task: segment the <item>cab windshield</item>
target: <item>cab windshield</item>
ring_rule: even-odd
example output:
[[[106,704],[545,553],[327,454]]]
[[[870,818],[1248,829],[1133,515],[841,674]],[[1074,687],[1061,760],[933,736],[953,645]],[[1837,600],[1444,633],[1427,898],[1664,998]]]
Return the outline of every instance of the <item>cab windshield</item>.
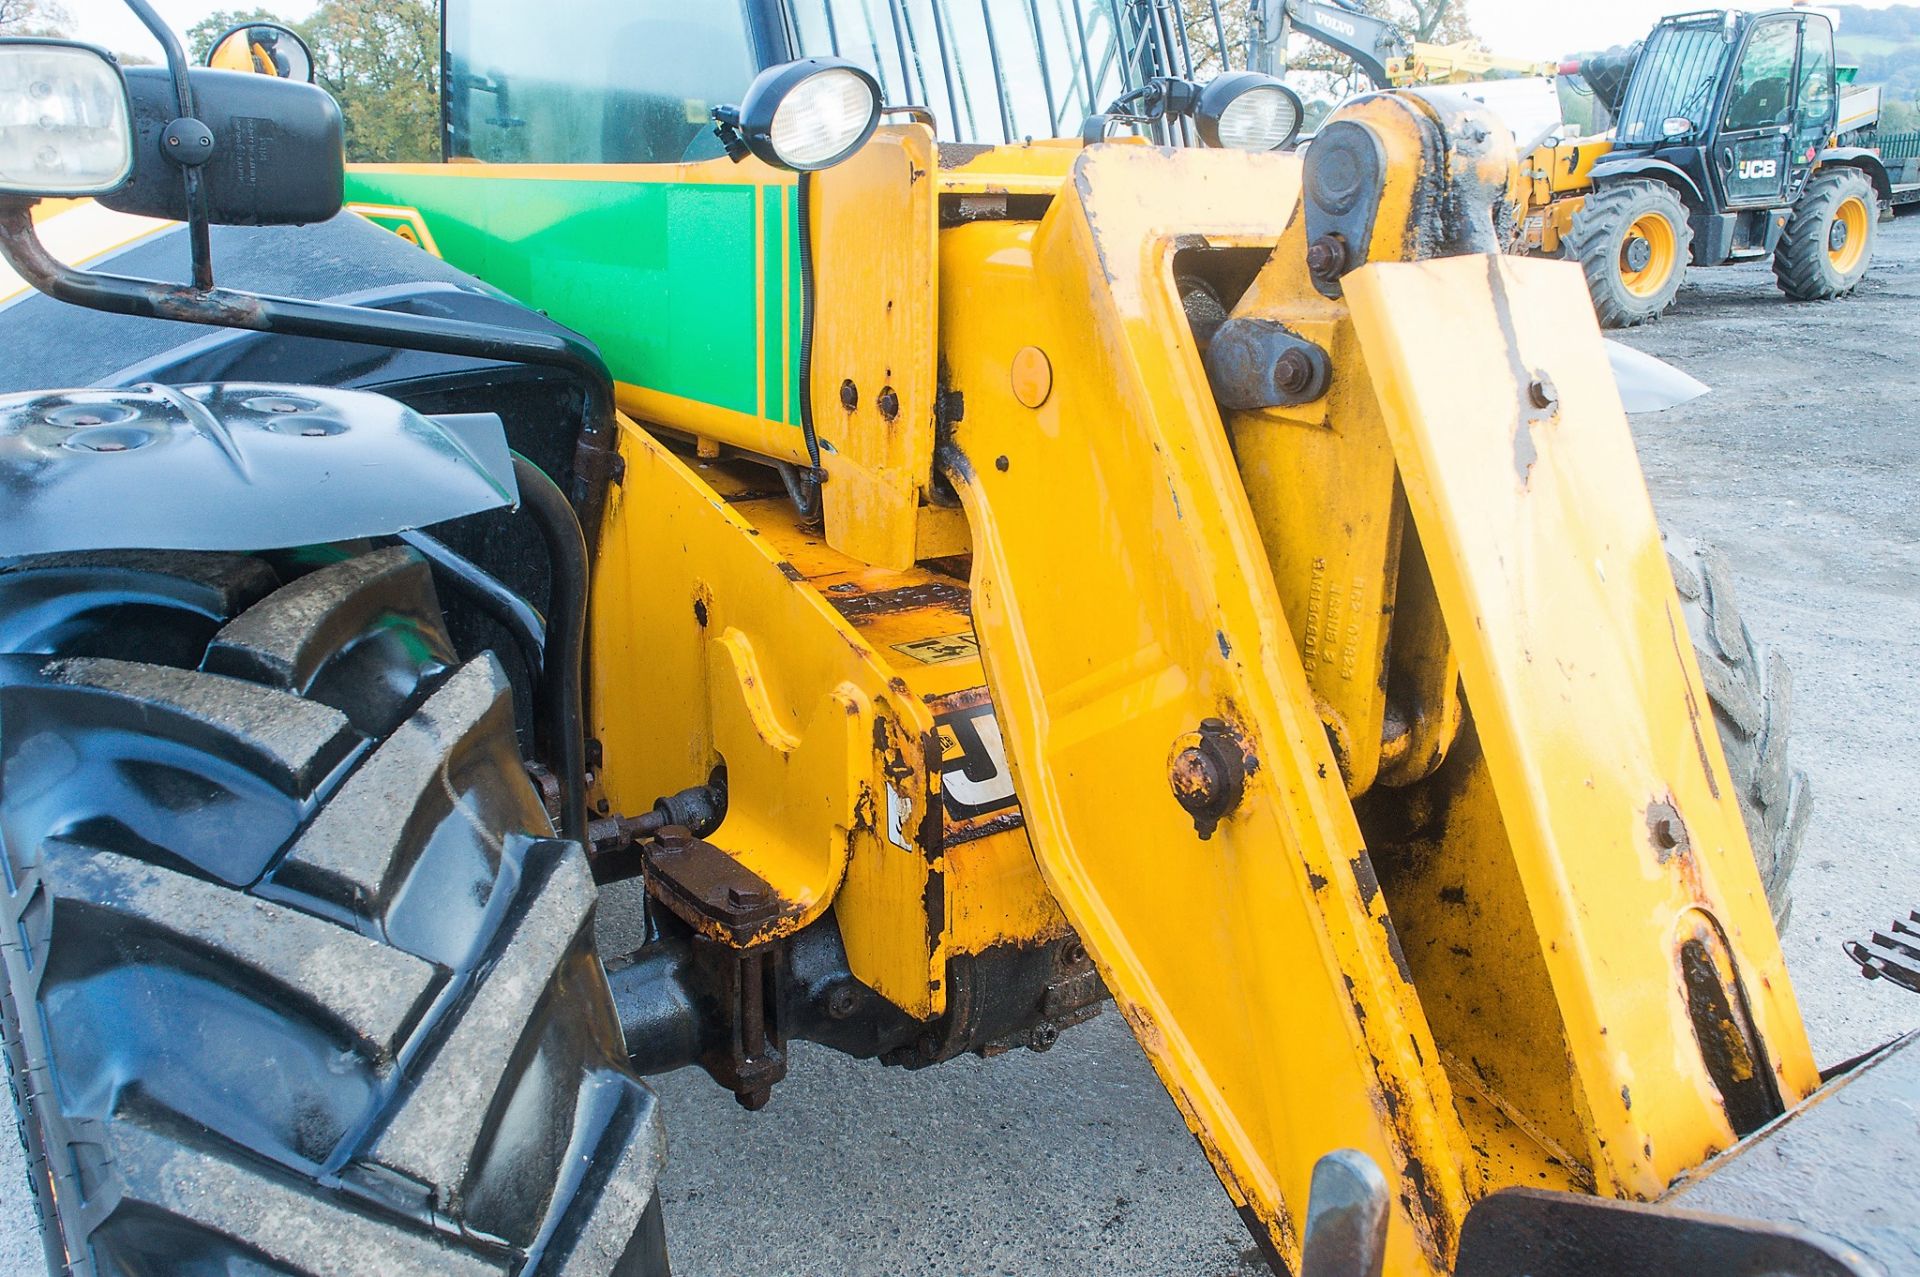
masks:
[[[534,5],[492,0],[446,0],[445,11],[447,156],[499,163],[652,163],[713,158],[722,153],[708,114],[714,105],[737,102],[758,68],[743,8],[736,0],[580,0]]]
[[[578,0],[535,6],[496,0],[444,0],[446,155],[497,163],[652,163],[703,160],[722,154],[708,115],[714,105],[738,102],[759,67],[791,57],[835,55],[867,68],[881,83],[885,102],[929,108],[942,141],[993,144],[1077,134],[1084,120],[1157,75],[1209,76],[1225,65],[1228,27],[1215,0],[1181,5],[1171,0],[673,0]]]
[[[887,102],[920,104],[933,110],[944,141],[998,143],[1075,134],[1084,120],[1165,66],[1167,45],[1178,48],[1181,35],[1167,5],[1143,5],[1122,0],[788,0],[788,39],[799,56],[840,56],[864,66],[880,80]]]
[[[1706,126],[1714,105],[1714,95],[1728,47],[1723,15],[1716,13],[1698,21],[1659,24],[1648,37],[1632,76],[1619,113],[1616,138],[1622,145],[1653,145],[1670,139],[1664,127],[1669,119],[1686,118],[1696,131]]]

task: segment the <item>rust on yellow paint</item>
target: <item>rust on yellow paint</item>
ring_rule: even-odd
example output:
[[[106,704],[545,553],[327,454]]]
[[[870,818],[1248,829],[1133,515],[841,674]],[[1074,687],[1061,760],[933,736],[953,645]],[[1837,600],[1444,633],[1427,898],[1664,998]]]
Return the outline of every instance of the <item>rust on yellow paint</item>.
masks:
[[[1511,144],[1466,122],[1453,138],[1443,105],[1386,95],[1348,109],[1390,159],[1366,265],[1346,276],[1344,299],[1322,298],[1306,276],[1298,160],[1120,148],[1088,150],[1039,222],[957,225],[942,235],[943,365],[966,402],[949,471],[972,525],[975,620],[1004,738],[1041,870],[1228,1190],[1293,1263],[1314,1160],[1333,1147],[1365,1150],[1396,1184],[1387,1271],[1400,1277],[1449,1272],[1465,1209],[1485,1193],[1521,1183],[1644,1198],[1731,1140],[1739,1090],[1771,1112],[1817,1083],[1578,270],[1482,254],[1419,262],[1448,211],[1427,163],[1481,199],[1480,243],[1495,242],[1491,202],[1516,188]],[[1281,323],[1331,354],[1334,381],[1322,401],[1221,419],[1174,276],[1251,245],[1274,250],[1232,314]],[[1192,810],[1210,782],[1169,765],[1213,734],[1245,767],[1217,827]],[[1040,409],[1025,406],[1005,370],[1025,346],[1050,352],[1055,384]],[[1523,407],[1543,397],[1558,405],[1547,422]],[[1322,720],[1348,723],[1337,752]]]
[[[1389,1243],[1397,1273],[1435,1271],[1449,1245],[1442,1229],[1465,1210],[1468,1162],[1442,1136],[1452,1108],[1449,1084],[1404,977],[1356,823],[1271,580],[1264,547],[1181,304],[1172,258],[1182,244],[1267,247],[1282,241],[1300,197],[1298,160],[1117,146],[1086,151],[1040,225],[978,223],[943,235],[943,334],[948,374],[968,405],[953,434],[964,463],[952,471],[973,529],[975,620],[1035,851],[1050,885],[1230,1193],[1293,1258],[1313,1160],[1332,1147],[1361,1147],[1402,1184],[1415,1175],[1432,1210],[1402,1211]],[[1204,842],[1169,786],[1168,749],[1210,717],[1224,720],[1258,762],[1239,807]],[[1018,403],[1005,370],[1026,345],[1047,349],[1056,368],[1052,396],[1036,411]]]
[[[1709,918],[1735,1004],[1763,1041],[1779,1100],[1791,1105],[1819,1084],[1626,423],[1577,266],[1512,258],[1464,257],[1362,268],[1345,284],[1460,666],[1486,774],[1480,781],[1498,805],[1513,867],[1500,922],[1525,921],[1541,945],[1531,998],[1505,1000],[1555,1006],[1560,1036],[1534,1042],[1542,1058],[1561,1042],[1572,1095],[1531,1109],[1542,1114],[1582,1114],[1582,1141],[1562,1133],[1601,1191],[1645,1198],[1735,1138],[1690,1016],[1675,930],[1682,918]]]

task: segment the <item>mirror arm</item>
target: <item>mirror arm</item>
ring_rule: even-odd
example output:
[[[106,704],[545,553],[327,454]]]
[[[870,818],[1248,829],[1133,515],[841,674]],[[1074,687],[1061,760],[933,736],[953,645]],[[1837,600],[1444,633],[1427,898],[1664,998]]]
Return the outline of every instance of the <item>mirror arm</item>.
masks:
[[[188,225],[193,276],[197,289],[212,290],[214,283],[210,244],[210,212],[202,175],[195,164],[180,164],[189,215]],[[175,92],[180,119],[197,120],[190,75],[190,64],[179,38],[147,0],[125,0],[128,6],[161,44]]]
[[[27,283],[56,300],[111,313],[548,367],[569,375],[581,386],[586,398],[585,426],[575,449],[572,499],[591,546],[596,540],[607,487],[619,479],[613,382],[605,361],[593,345],[571,334],[529,332],[504,326],[214,288],[203,289],[75,269],[51,255],[36,235],[31,200],[0,199],[0,255]]]

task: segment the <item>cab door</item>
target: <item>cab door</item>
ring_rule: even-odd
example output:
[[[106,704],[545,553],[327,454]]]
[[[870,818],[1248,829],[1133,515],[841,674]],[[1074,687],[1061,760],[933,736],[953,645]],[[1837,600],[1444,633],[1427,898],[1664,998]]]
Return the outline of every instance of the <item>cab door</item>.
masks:
[[[1774,16],[1757,20],[1751,27],[1728,88],[1718,137],[1712,148],[1714,169],[1728,209],[1776,206],[1786,203],[1791,171],[1794,106],[1802,22],[1798,16]]]
[[[1809,14],[1803,18],[1803,31],[1789,152],[1788,200],[1796,200],[1812,172],[1821,149],[1831,141],[1838,126],[1839,105],[1831,20],[1821,14]]]

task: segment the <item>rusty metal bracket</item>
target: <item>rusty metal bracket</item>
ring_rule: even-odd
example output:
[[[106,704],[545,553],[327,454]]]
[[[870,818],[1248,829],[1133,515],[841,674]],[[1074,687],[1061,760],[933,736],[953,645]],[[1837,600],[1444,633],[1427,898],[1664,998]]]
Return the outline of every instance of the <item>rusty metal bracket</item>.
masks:
[[[1366,262],[1384,187],[1387,164],[1385,149],[1372,129],[1356,121],[1340,120],[1326,126],[1314,140],[1304,162],[1304,198],[1310,274],[1316,289],[1331,299],[1342,296],[1341,277]]]
[[[650,897],[694,930],[694,961],[710,968],[708,987],[714,990],[727,1031],[701,1057],[700,1064],[748,1110],[759,1110],[768,1103],[772,1086],[785,1077],[787,1062],[778,996],[786,935],[803,913],[799,906],[782,898],[765,880],[725,852],[696,838],[684,826],[667,826],[643,849],[646,888]]]
[[[1278,321],[1257,317],[1228,318],[1216,331],[1205,354],[1209,378],[1219,405],[1228,410],[1246,411],[1308,403],[1325,395],[1331,381],[1331,364],[1325,349],[1292,333]]]
[[[744,951],[771,940],[783,922],[795,921],[802,915],[801,907],[782,898],[768,882],[729,854],[699,839],[683,826],[666,826],[644,850],[647,893],[703,937]]]

